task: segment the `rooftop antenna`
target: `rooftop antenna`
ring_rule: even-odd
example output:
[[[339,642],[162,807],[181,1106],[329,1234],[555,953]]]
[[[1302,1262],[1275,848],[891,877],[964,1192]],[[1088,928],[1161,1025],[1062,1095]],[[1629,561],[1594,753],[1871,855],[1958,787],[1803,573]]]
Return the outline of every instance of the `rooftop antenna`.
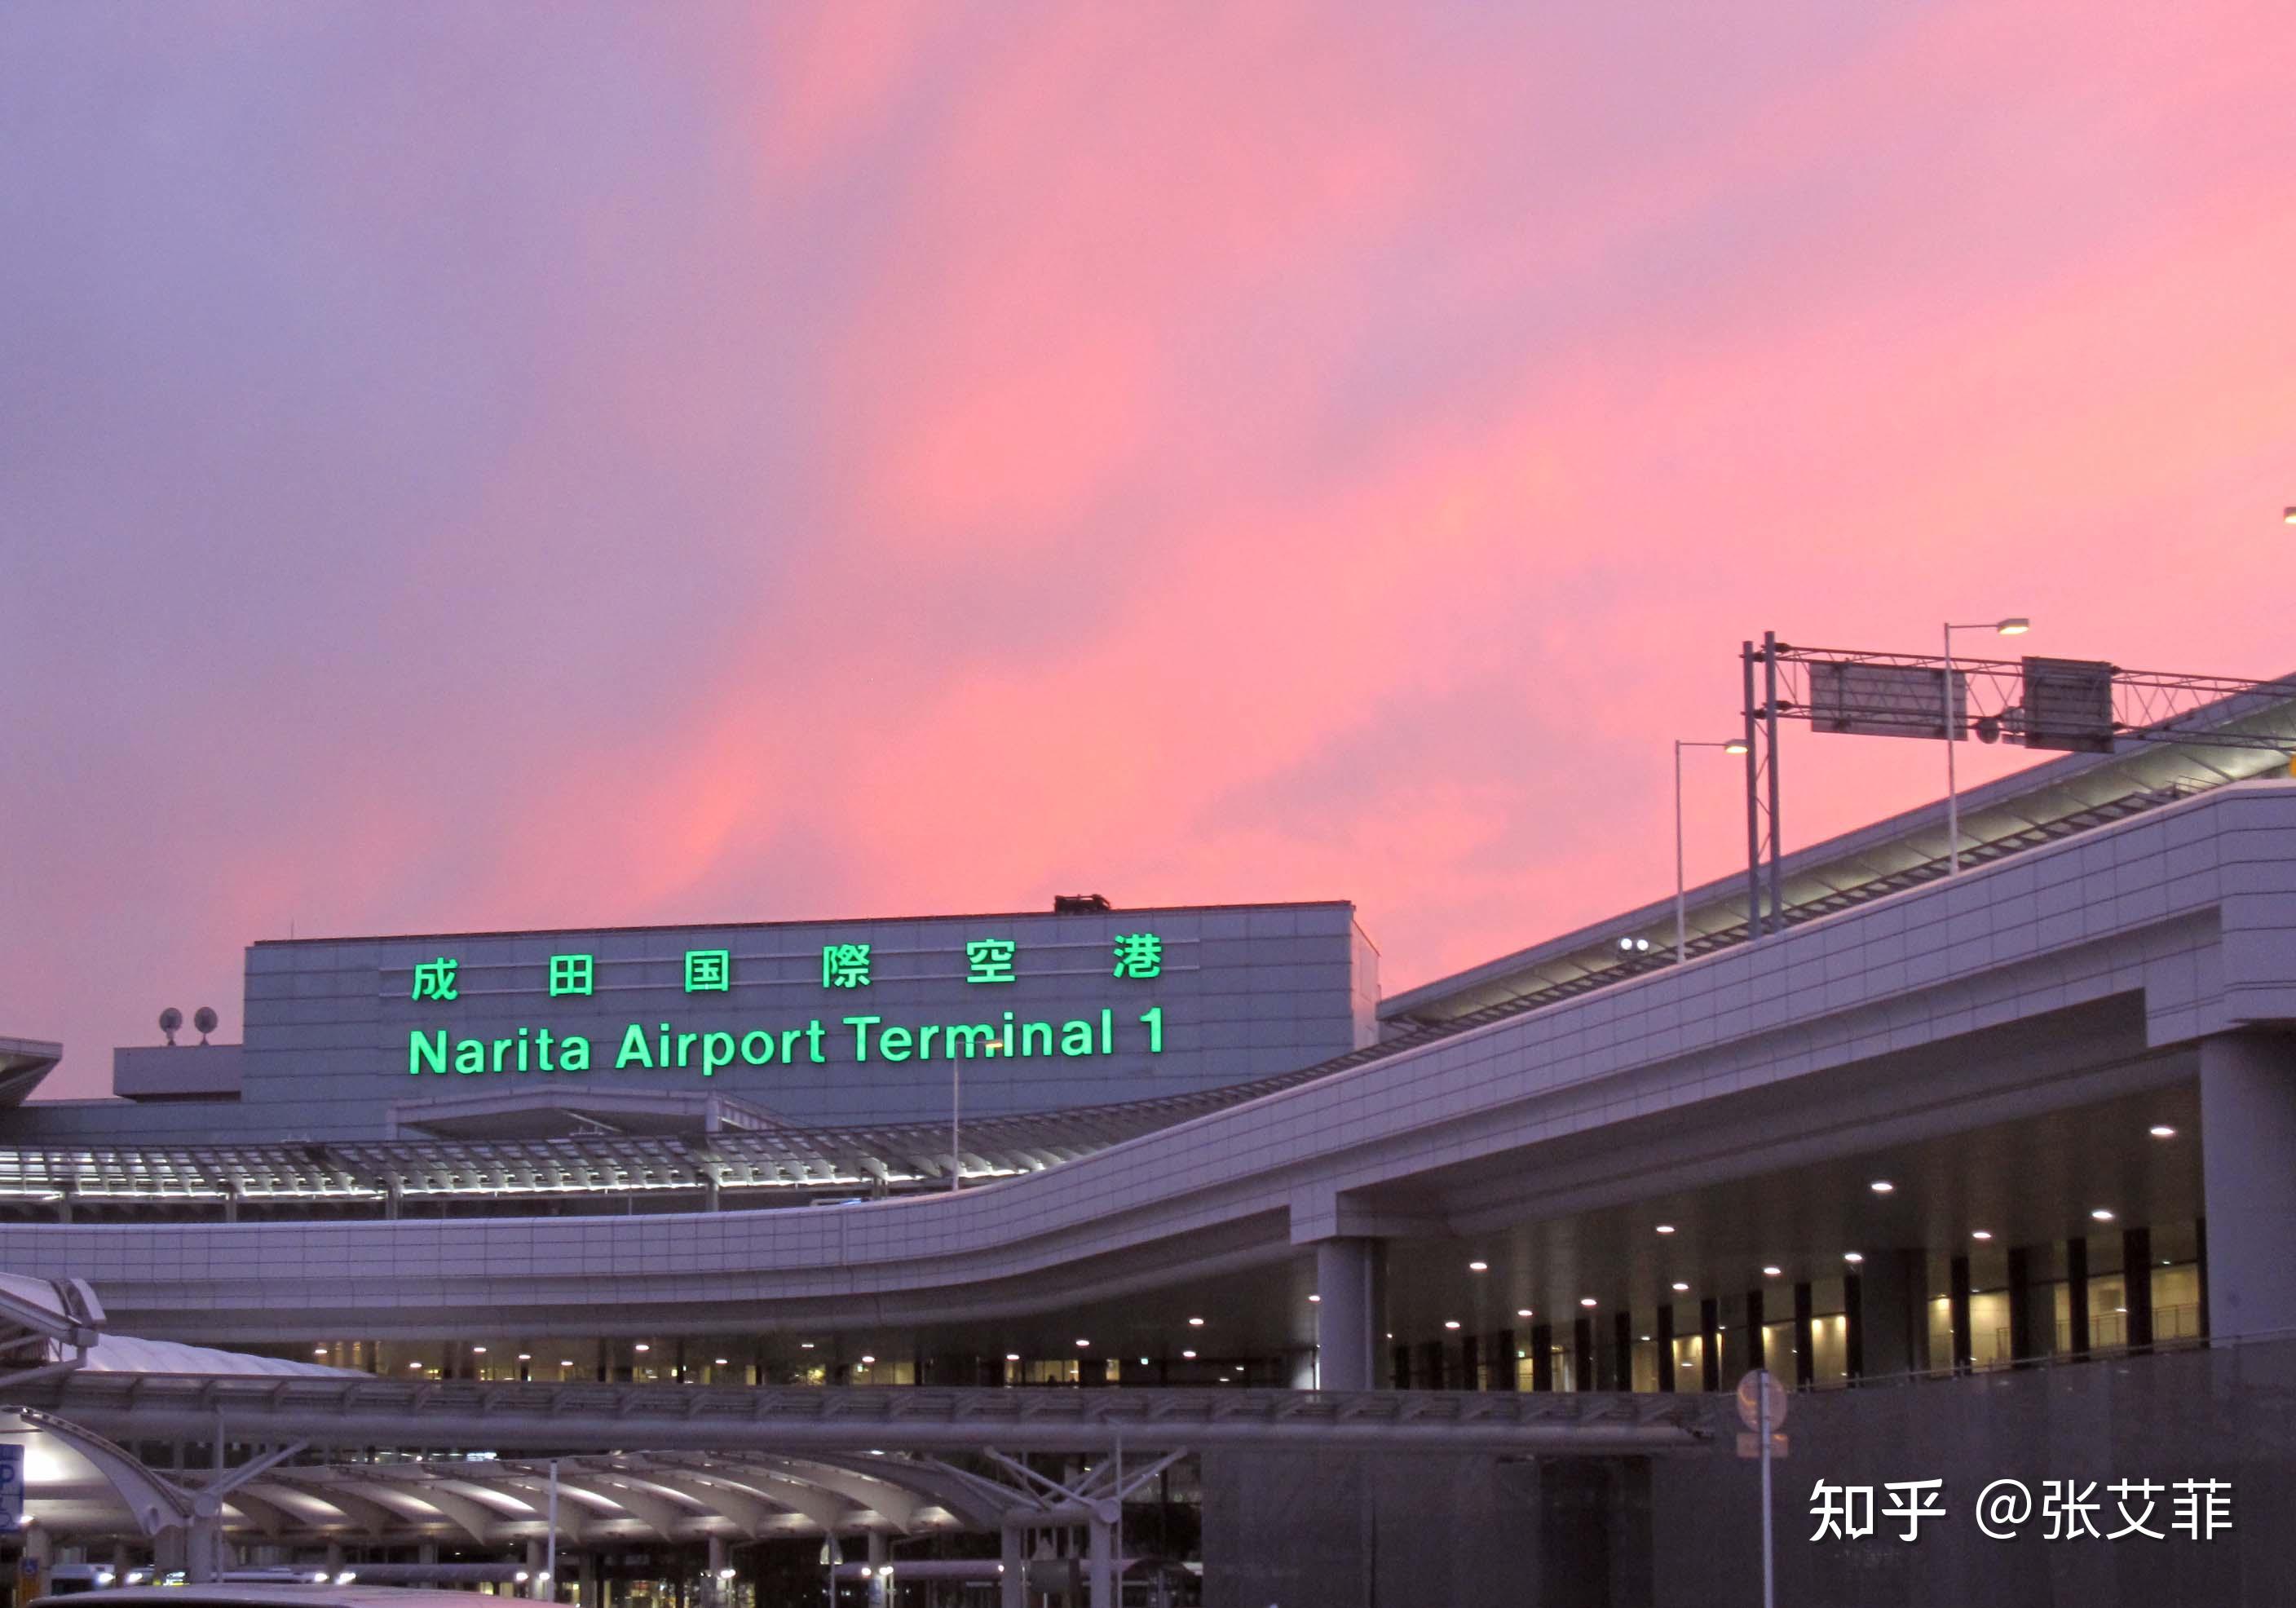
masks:
[[[204,1005],[197,1009],[193,1019],[193,1027],[201,1033],[201,1046],[208,1045],[208,1035],[217,1029],[218,1021],[217,1013],[211,1007]]]
[[[162,1010],[158,1020],[158,1025],[166,1036],[166,1041],[168,1046],[176,1045],[176,1033],[183,1024],[183,1015],[179,1009],[170,1006]]]

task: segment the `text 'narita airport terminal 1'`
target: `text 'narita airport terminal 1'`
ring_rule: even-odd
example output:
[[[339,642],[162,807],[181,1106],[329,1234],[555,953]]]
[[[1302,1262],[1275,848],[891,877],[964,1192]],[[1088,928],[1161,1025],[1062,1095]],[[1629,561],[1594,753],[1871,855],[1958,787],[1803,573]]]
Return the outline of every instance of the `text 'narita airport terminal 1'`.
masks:
[[[624,1030],[611,1065],[617,1069],[698,1070],[705,1078],[739,1063],[760,1067],[804,1060],[819,1065],[832,1061],[831,1046],[842,1046],[851,1062],[890,1061],[1060,1055],[1072,1057],[1115,1054],[1120,1046],[1114,1010],[1102,1009],[1097,1020],[1019,1021],[1007,1010],[999,1022],[889,1024],[874,1014],[842,1017],[843,1032],[832,1035],[817,1016],[802,1026],[773,1030],[677,1031],[667,1021],[652,1030],[635,1021]],[[521,1027],[513,1038],[452,1038],[446,1030],[410,1032],[408,1072],[422,1073],[580,1072],[591,1070],[593,1051],[588,1037]],[[1152,1006],[1136,1018],[1144,1038],[1127,1038],[1123,1048],[1162,1053],[1162,1009]]]
[[[1117,1012],[1105,1006],[1092,1017],[1026,1020],[1010,1009],[988,1021],[892,1023],[878,1014],[844,1015],[834,1036],[818,1015],[800,1026],[680,1030],[670,1022],[630,1022],[620,1031],[611,1063],[616,1070],[697,1070],[706,1078],[734,1066],[830,1062],[832,1042],[857,1064],[875,1056],[883,1061],[1049,1056],[1076,1058],[1118,1054]],[[502,1037],[455,1037],[445,1027],[409,1031],[407,1071],[411,1075],[587,1071],[593,1066],[594,1045],[588,1035],[525,1025]],[[1008,939],[980,939],[965,942],[966,984],[997,986],[1017,982],[1018,944]],[[849,942],[822,946],[820,983],[826,989],[858,990],[873,984],[871,944]],[[1120,934],[1112,940],[1111,979],[1150,982],[1162,974],[1163,944],[1157,933]],[[591,954],[555,954],[547,958],[547,985],[550,997],[594,997],[597,988],[597,959]],[[685,951],[683,986],[686,994],[723,994],[732,986],[733,956],[724,948]],[[446,1003],[460,999],[459,959],[445,955],[414,964],[409,999]],[[1138,1014],[1139,1041],[1125,1046],[1160,1055],[1163,1046],[1163,1010],[1155,1005]]]

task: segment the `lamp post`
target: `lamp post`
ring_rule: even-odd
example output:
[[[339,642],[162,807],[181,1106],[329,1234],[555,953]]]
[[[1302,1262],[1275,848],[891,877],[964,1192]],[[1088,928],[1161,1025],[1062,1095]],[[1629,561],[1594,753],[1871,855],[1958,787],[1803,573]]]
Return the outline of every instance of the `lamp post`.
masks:
[[[2030,620],[2024,617],[2010,617],[1993,621],[1968,623],[1946,622],[1943,627],[1943,732],[1947,754],[1948,823],[1948,875],[1957,875],[1960,859],[1955,743],[1960,735],[1956,721],[1953,675],[1952,635],[1956,629],[1990,629],[2004,636],[2021,636],[2030,629]]]
[[[1719,749],[1726,754],[1742,755],[1749,751],[1743,741],[1709,742],[1676,739],[1674,742],[1674,789],[1677,884],[1675,899],[1676,960],[1679,964],[1686,959],[1686,945],[1682,771],[1682,751],[1685,747]]]

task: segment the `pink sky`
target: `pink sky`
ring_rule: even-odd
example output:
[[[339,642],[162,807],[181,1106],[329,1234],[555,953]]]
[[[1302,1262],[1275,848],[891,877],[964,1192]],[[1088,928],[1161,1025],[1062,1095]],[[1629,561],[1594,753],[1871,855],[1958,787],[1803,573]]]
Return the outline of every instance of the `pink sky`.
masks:
[[[1867,9],[1808,3],[1737,7],[869,5],[9,8],[0,31],[0,575],[6,597],[0,1033],[68,1043],[53,1092],[102,1093],[112,1044],[155,1041],[158,1009],[214,1003],[236,1037],[242,946],[264,936],[1021,908],[1086,889],[1127,903],[1353,898],[1395,989],[1665,893],[1670,885],[1669,738],[1728,734],[1742,636],[1928,652],[1940,619],[2030,613],[2030,650],[2226,675],[2292,671],[2296,478],[2296,32],[2272,4],[2108,9],[2003,0]],[[1939,751],[1789,734],[1789,846],[1936,796]],[[1743,841],[1731,771],[1718,757],[1690,776],[1692,875],[1727,874]],[[2022,757],[1984,750],[1963,771],[1981,780]]]

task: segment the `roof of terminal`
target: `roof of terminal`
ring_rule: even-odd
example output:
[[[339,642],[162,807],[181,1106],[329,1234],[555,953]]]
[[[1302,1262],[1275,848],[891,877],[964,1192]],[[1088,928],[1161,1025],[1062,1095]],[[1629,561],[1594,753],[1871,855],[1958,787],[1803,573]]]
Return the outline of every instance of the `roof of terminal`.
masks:
[[[1353,908],[1352,901],[1339,898],[1147,906],[1112,905],[1107,909],[1061,911],[1047,907],[1021,911],[964,912],[865,916],[832,916],[775,920],[698,921],[610,926],[578,926],[507,930],[357,934],[257,939],[251,948],[493,938],[517,939],[565,935],[621,934],[689,931],[700,929],[737,931],[834,926],[842,927],[1047,919],[1121,921],[1144,915],[1303,908]]]

